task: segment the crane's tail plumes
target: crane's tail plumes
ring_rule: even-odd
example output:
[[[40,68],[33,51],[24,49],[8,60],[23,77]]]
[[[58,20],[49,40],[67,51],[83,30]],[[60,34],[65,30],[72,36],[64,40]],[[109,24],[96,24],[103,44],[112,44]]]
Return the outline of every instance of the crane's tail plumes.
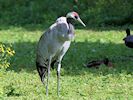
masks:
[[[37,70],[38,72],[40,77],[43,84],[44,84],[44,79],[46,75],[47,71],[47,68],[46,67],[41,65],[37,62],[36,63]]]

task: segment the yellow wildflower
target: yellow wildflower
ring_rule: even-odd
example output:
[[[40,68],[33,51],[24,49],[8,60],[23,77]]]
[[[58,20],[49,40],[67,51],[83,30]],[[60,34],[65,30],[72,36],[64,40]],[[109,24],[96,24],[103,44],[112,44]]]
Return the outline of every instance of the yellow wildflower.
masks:
[[[4,48],[1,44],[0,47],[0,52],[4,53],[2,52],[4,52]]]

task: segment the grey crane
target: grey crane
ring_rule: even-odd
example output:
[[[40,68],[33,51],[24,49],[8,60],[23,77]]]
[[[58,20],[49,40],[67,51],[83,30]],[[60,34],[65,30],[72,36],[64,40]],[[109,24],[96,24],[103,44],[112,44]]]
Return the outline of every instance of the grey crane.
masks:
[[[51,25],[47,31],[43,34],[42,35],[38,43],[37,47],[37,51],[36,64],[37,70],[41,79],[42,83],[44,83],[44,79],[47,73],[46,95],[48,95],[48,88],[50,73],[50,67],[53,67],[54,63],[56,62],[58,66],[57,69],[57,95],[59,95],[59,91],[60,85],[59,80],[60,82],[60,76],[61,62],[63,57],[67,51],[70,46],[71,42],[74,38],[74,29],[73,22],[76,21],[80,22],[84,27],[85,25],[80,18],[78,14],[79,13],[74,12],[70,12],[65,16],[67,17],[59,17],[54,24]]]

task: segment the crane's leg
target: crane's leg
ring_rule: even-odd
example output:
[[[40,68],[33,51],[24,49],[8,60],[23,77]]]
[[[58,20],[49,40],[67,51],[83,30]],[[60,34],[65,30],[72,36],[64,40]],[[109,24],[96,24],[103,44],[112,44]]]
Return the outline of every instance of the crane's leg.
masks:
[[[50,69],[51,61],[52,57],[50,57],[48,61],[48,66],[47,75],[47,79],[46,92],[47,97],[48,95],[48,88],[50,75]]]
[[[58,62],[57,60],[58,64],[57,73],[57,94],[59,97],[60,93],[60,76],[61,64],[62,59],[65,53],[63,52],[62,51],[58,58]]]
[[[57,75],[57,95],[59,96],[60,84],[60,73],[61,65],[61,61],[58,62]]]
[[[58,56],[58,61],[56,62],[58,62],[57,75],[57,94],[59,97],[60,87],[60,77],[61,63],[62,59],[65,54],[70,46],[70,43],[72,42],[68,41],[64,43],[63,46],[62,50]]]

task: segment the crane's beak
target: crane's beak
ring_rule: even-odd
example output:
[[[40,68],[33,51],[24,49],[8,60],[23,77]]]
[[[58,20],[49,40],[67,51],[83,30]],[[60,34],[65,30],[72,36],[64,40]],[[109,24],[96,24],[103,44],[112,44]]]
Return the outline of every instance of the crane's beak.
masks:
[[[86,26],[80,18],[78,18],[77,21],[81,23],[85,28]]]

